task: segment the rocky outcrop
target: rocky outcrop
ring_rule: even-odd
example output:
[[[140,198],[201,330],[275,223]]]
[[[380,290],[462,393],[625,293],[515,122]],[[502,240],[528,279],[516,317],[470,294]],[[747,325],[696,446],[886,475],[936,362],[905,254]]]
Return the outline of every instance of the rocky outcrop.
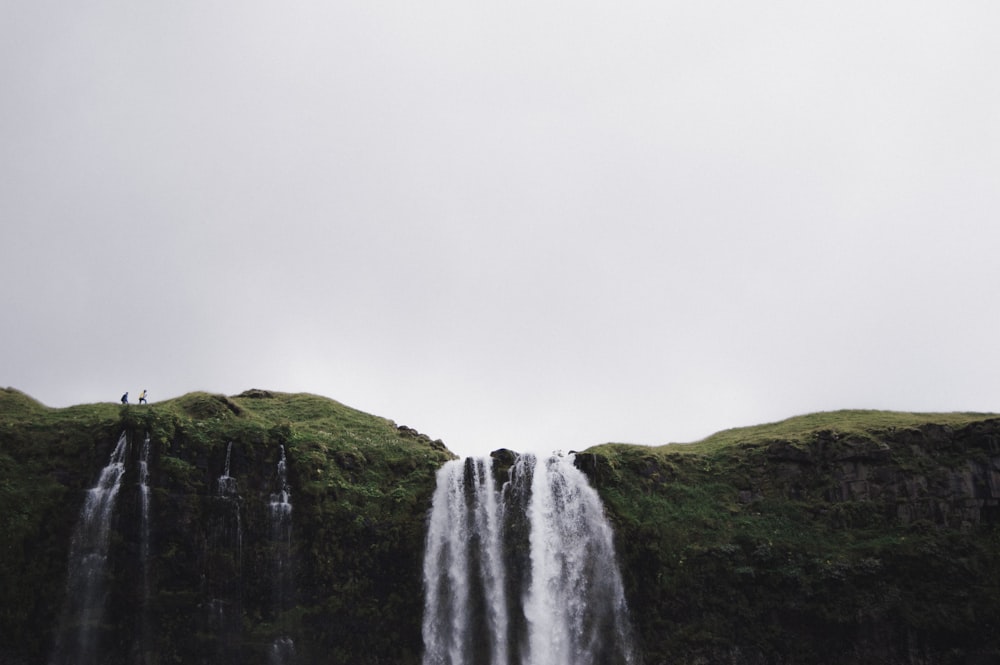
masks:
[[[771,482],[786,498],[800,499],[823,487],[823,498],[830,503],[862,501],[875,503],[889,517],[896,517],[902,525],[922,520],[944,527],[970,528],[983,522],[995,523],[1000,515],[1000,420],[985,420],[959,431],[950,427],[927,425],[907,430],[884,432],[878,439],[854,437],[841,438],[831,431],[820,432],[806,445],[779,441],[771,442],[766,449],[766,464],[757,469],[757,482],[743,491],[743,496],[761,496],[762,488]]]

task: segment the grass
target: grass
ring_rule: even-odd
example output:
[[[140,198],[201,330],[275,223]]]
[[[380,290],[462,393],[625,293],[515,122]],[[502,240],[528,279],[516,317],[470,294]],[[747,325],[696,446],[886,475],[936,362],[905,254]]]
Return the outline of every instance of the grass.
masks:
[[[355,494],[367,501],[386,498],[396,503],[417,500],[403,489],[413,485],[386,486],[388,477],[425,477],[451,456],[440,442],[396,426],[392,421],[354,409],[334,400],[311,394],[249,390],[235,397],[198,391],[147,405],[102,403],[51,409],[14,388],[0,390],[0,427],[8,431],[0,450],[24,460],[35,458],[45,461],[41,452],[74,454],[79,464],[86,463],[79,451],[95,454],[93,442],[97,430],[107,439],[114,428],[124,426],[151,433],[153,440],[161,442],[165,465],[193,446],[215,458],[221,457],[228,441],[241,441],[250,449],[268,442],[279,442],[287,448],[290,460],[305,491],[315,493],[333,490],[340,496]],[[44,433],[45,445],[42,449],[32,443],[32,433]]]
[[[836,441],[878,443],[888,434],[904,431],[917,432],[921,427],[930,425],[957,428],[981,421],[1000,418],[1000,414],[967,412],[919,413],[869,410],[839,410],[797,416],[771,423],[723,430],[693,443],[671,443],[658,446],[642,446],[633,444],[609,443],[588,448],[585,452],[600,455],[612,467],[645,463],[657,474],[670,474],[683,459],[686,468],[691,469],[691,456],[701,460],[697,467],[707,472],[720,465],[730,470],[747,460],[754,450],[761,451],[767,444],[780,443],[802,448],[824,436]]]
[[[691,444],[668,444],[661,448],[668,448],[672,451],[706,453],[737,444],[757,444],[780,440],[794,443],[809,441],[821,432],[835,432],[843,436],[855,436],[863,438],[893,430],[912,429],[929,424],[957,427],[988,418],[1000,417],[996,414],[966,412],[922,413],[870,410],[837,410],[797,416],[772,423],[723,430]]]

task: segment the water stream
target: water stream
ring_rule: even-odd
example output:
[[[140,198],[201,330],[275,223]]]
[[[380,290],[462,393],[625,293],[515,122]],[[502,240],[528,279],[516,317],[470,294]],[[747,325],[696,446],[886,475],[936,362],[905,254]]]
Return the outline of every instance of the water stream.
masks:
[[[68,563],[67,591],[52,658],[51,665],[89,665],[97,662],[98,638],[104,612],[107,587],[107,562],[111,522],[124,471],[128,442],[126,434],[122,432],[106,466],[102,470],[95,485],[88,490],[71,541]]]
[[[273,552],[272,563],[274,567],[272,587],[273,597],[273,610],[276,617],[289,608],[290,602],[288,591],[291,586],[291,543],[292,509],[290,490],[287,479],[287,466],[285,448],[281,446],[280,457],[277,467],[277,491],[270,495],[269,514]],[[279,636],[273,641],[269,655],[269,665],[287,665],[294,661],[295,651],[293,640],[287,636]]]
[[[612,530],[605,517],[599,497],[569,457],[522,455],[517,458],[505,483],[497,490],[491,458],[448,462],[439,472],[431,511],[424,563],[425,611],[423,626],[425,665],[632,665],[635,661],[623,587],[614,552]]]
[[[211,518],[206,555],[205,588],[211,598],[207,605],[207,629],[218,636],[218,651],[215,661],[222,665],[240,662],[240,648],[243,638],[243,534],[242,517],[243,503],[237,480],[231,474],[233,442],[227,444],[224,470],[217,480],[217,495],[208,505],[211,511]]]

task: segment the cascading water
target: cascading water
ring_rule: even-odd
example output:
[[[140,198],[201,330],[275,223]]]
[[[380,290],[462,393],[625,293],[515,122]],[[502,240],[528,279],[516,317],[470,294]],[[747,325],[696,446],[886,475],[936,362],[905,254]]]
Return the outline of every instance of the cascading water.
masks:
[[[278,491],[270,495],[269,514],[273,552],[274,577],[272,590],[274,595],[273,608],[276,616],[286,610],[289,601],[287,597],[291,574],[291,527],[292,507],[289,487],[287,481],[287,468],[285,448],[280,446],[280,457],[277,467],[277,481]],[[294,659],[295,650],[293,640],[286,636],[280,636],[273,642],[269,655],[270,665],[286,665]]]
[[[219,495],[225,498],[234,497],[237,493],[237,488],[235,479],[230,474],[232,448],[232,442],[228,442],[224,471],[223,474],[219,477],[218,482]]]
[[[527,454],[517,458],[500,493],[495,488],[491,458],[449,462],[439,471],[429,524],[425,561],[424,665],[630,665],[635,663],[623,587],[614,554],[613,535],[598,495],[569,458],[557,457],[542,459]]]
[[[224,664],[241,662],[239,650],[242,639],[242,602],[243,582],[242,577],[243,555],[242,551],[243,535],[241,512],[242,504],[237,481],[231,474],[231,462],[233,445],[231,441],[227,446],[224,470],[218,481],[218,497],[211,503],[212,513],[212,524],[206,556],[205,590],[212,596],[207,606],[209,627],[218,637],[218,647],[217,662]]]
[[[104,599],[106,588],[107,562],[111,521],[125,468],[128,441],[124,431],[120,436],[107,464],[102,470],[95,486],[89,489],[71,541],[68,568],[67,591],[60,627],[51,661],[52,665],[88,665],[97,661],[98,632],[104,613]]]
[[[148,605],[150,592],[149,573],[150,533],[150,491],[149,480],[150,436],[146,433],[140,453],[138,468],[141,511],[141,527],[140,542],[143,582],[143,595],[144,605]]]
[[[146,663],[146,649],[151,642],[151,632],[149,623],[149,609],[151,592],[149,567],[151,531],[150,518],[150,499],[151,491],[149,481],[149,463],[151,451],[150,435],[146,432],[141,449],[138,462],[138,482],[141,514],[140,533],[140,548],[142,579],[142,609],[140,631],[137,652],[142,656],[135,659],[137,663]]]
[[[427,602],[424,624],[425,663],[471,663],[473,650],[488,655],[490,662],[498,665],[507,661],[507,615],[505,584],[500,528],[501,519],[493,475],[488,460],[468,458],[463,462],[450,462],[439,472],[430,521],[424,567]]]
[[[223,475],[218,478],[218,488],[220,497],[232,506],[233,524],[232,529],[226,529],[227,540],[231,543],[235,543],[236,551],[235,559],[238,567],[242,560],[242,537],[243,539],[240,500],[236,479],[230,475],[231,466],[232,442],[229,442],[227,446],[226,460]]]

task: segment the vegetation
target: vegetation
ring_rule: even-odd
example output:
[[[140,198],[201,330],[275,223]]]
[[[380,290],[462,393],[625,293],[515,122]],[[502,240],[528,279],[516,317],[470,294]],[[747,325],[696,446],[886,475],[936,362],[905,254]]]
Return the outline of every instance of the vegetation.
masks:
[[[649,663],[739,662],[744,663],[789,663],[908,662],[963,663],[1000,654],[1000,643],[992,619],[1000,614],[1000,538],[995,471],[1000,469],[1000,420],[983,414],[914,414],[861,411],[811,414],[767,425],[724,431],[693,444],[672,444],[655,448],[615,444],[594,447],[578,458],[598,488],[615,523],[620,558],[637,627]]]

